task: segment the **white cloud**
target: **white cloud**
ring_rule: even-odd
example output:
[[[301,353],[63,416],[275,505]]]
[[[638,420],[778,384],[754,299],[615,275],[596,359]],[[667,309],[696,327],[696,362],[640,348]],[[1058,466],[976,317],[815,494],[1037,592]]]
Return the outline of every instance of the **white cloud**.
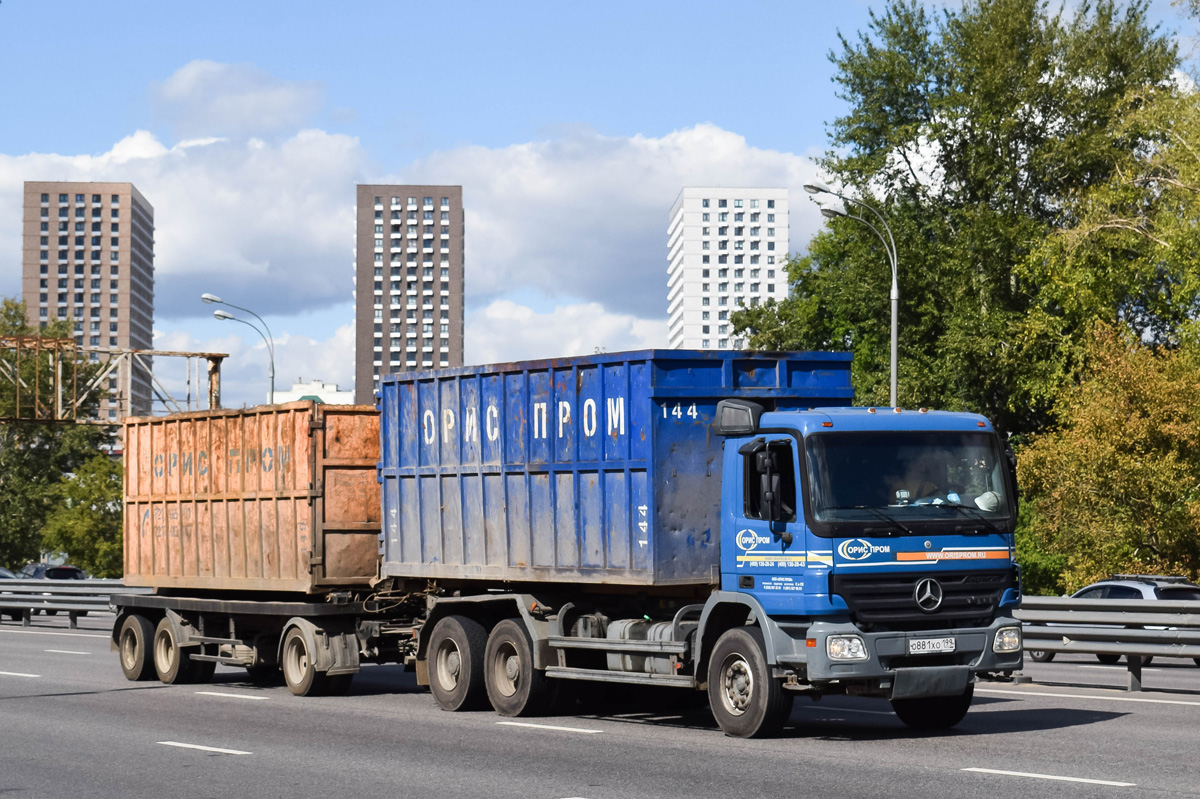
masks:
[[[323,90],[317,82],[286,82],[251,64],[230,64],[196,59],[182,67],[154,90],[158,113],[171,123],[178,136],[226,136],[251,135],[298,129],[322,106]]]
[[[610,312],[649,317],[666,314],[666,232],[669,209],[683,186],[710,185],[786,187],[790,190],[793,249],[801,249],[821,224],[818,210],[808,199],[801,186],[815,177],[817,168],[809,157],[751,147],[740,135],[706,123],[658,137],[608,137],[577,127],[548,140],[493,149],[469,146],[436,153],[400,171],[397,182],[462,184],[465,210],[467,291],[474,302],[486,302],[522,285],[563,300],[597,302]]]
[[[500,299],[469,315],[465,322],[465,363],[479,364],[591,354],[598,349],[608,352],[665,347],[667,339],[666,319],[644,319],[631,315],[606,311],[599,303],[561,305],[546,313],[539,313],[527,306],[508,300]]]

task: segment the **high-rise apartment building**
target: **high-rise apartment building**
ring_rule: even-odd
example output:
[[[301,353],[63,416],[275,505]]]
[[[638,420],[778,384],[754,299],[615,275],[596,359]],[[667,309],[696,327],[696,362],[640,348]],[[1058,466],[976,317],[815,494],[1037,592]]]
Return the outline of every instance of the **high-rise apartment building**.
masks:
[[[786,189],[764,188],[711,188],[683,187],[670,212],[668,230],[668,339],[670,348],[705,349],[738,349],[745,346],[745,340],[733,336],[729,314],[744,307],[756,307],[770,299],[782,300],[789,294],[785,265],[789,242],[788,195]]]
[[[463,274],[463,211],[461,186],[358,185],[357,189],[356,282],[356,321],[355,402],[372,405],[382,375],[403,371],[463,365]]]
[[[63,182],[25,182],[22,257],[22,290],[30,324],[44,328],[50,322],[60,318],[71,323],[76,344],[85,350],[130,349],[151,349],[154,301],[154,208],[131,183]],[[110,387],[100,402],[99,416],[117,421],[121,413],[148,414],[151,409],[151,382],[144,370],[138,369],[110,381]],[[98,362],[101,353],[91,352],[90,359]]]

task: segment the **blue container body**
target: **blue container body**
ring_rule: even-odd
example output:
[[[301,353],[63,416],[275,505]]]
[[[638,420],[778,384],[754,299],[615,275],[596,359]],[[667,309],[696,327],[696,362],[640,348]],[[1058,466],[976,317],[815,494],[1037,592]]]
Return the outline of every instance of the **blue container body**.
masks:
[[[849,353],[753,353],[717,351],[655,350],[388,375],[382,379],[379,399],[381,415],[382,576],[651,586],[720,583],[722,439],[711,431],[716,402],[729,397],[752,399],[776,409],[847,406],[852,400]]]

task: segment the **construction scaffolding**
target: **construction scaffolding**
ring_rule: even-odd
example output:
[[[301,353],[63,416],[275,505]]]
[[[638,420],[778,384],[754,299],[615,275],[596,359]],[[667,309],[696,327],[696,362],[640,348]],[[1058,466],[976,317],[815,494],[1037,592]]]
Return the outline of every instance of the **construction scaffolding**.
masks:
[[[132,389],[135,374],[146,379],[152,392],[150,413],[160,408],[165,413],[204,409],[203,400],[207,399],[207,409],[220,408],[220,367],[227,354],[160,350],[83,348],[70,338],[50,338],[35,336],[0,336],[0,422],[17,420],[103,424],[114,424],[114,419],[103,418],[95,413],[100,407],[115,408],[117,420],[133,414]],[[185,374],[181,390],[171,391],[150,367],[152,358],[184,358]],[[201,360],[206,362],[206,391],[201,392]]]

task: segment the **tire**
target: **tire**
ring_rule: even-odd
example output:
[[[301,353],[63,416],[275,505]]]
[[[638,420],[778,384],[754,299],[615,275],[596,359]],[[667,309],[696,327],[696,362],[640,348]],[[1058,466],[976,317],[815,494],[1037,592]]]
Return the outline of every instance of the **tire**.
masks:
[[[1036,662],[1052,662],[1056,653],[1043,650],[1027,650],[1030,659]]]
[[[257,686],[269,686],[283,683],[283,676],[281,670],[276,666],[264,664],[259,664],[246,667],[248,681]]]
[[[190,671],[188,682],[196,684],[206,684],[212,681],[217,663],[210,661],[190,660]]]
[[[484,683],[484,657],[488,636],[482,625],[467,617],[455,615],[446,617],[438,621],[429,640],[428,659],[430,689],[440,708],[449,711],[463,711],[480,709],[486,706],[488,699],[487,688]]]
[[[547,712],[555,703],[557,686],[533,666],[532,644],[523,625],[515,619],[507,619],[497,624],[488,638],[484,654],[484,679],[487,695],[495,711],[500,715],[509,717],[541,715]]]
[[[766,657],[762,631],[756,627],[736,627],[723,633],[714,647],[708,666],[708,697],[712,715],[726,735],[742,738],[764,737],[777,733],[790,716],[794,696],[784,691],[780,680],[772,678]]]
[[[152,643],[156,628],[146,617],[136,614],[125,617],[119,630],[117,642],[121,668],[127,680],[134,681],[150,680],[156,676],[152,651]]]
[[[1193,658],[1194,662],[1197,666],[1200,666],[1200,657],[1195,657],[1197,658]]]
[[[325,693],[329,679],[326,674],[316,671],[314,661],[304,634],[299,628],[293,627],[285,636],[282,651],[281,666],[286,684],[290,691],[296,696],[319,696]]]
[[[972,702],[974,685],[968,686],[965,692],[959,696],[941,697],[930,697],[918,699],[894,699],[891,703],[894,711],[900,720],[911,729],[925,731],[947,729],[955,726],[964,718]]]
[[[1110,665],[1117,664],[1120,660],[1121,655],[1107,654],[1097,654],[1096,656],[1098,661],[1103,664]]]
[[[349,673],[331,676],[326,676],[323,694],[329,696],[343,696],[348,693],[352,685],[354,677],[354,673]]]
[[[195,672],[189,653],[178,645],[173,627],[168,618],[164,617],[156,627],[153,639],[153,660],[155,671],[160,681],[166,684],[185,684],[192,680]]]

